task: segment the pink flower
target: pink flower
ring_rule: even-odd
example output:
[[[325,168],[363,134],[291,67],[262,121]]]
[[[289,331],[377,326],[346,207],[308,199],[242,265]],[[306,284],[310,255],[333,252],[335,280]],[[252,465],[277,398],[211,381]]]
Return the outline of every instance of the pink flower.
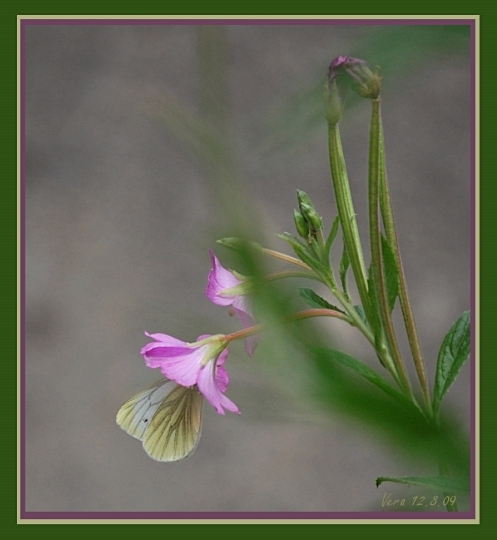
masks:
[[[244,328],[250,327],[256,324],[253,315],[250,303],[246,295],[249,292],[251,285],[248,278],[229,270],[225,269],[214,254],[212,250],[208,250],[211,259],[212,267],[208,277],[208,282],[205,294],[214,304],[224,306],[232,305]],[[252,356],[260,339],[260,335],[254,335],[245,339],[245,348],[248,355]]]
[[[155,340],[142,348],[141,352],[148,367],[153,368],[160,368],[162,373],[169,379],[183,386],[189,387],[195,385],[219,414],[225,414],[224,409],[240,414],[236,405],[224,395],[229,383],[229,376],[222,365],[226,360],[228,353],[225,340],[223,335],[204,335],[199,337],[195,343],[186,343],[168,335],[159,333],[151,334],[145,332],[145,334]]]

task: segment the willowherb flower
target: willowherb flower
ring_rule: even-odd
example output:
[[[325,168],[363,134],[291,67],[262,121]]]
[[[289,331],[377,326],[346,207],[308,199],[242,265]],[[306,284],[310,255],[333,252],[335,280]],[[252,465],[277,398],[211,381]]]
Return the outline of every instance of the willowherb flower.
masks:
[[[252,286],[249,279],[233,271],[228,270],[223,267],[211,249],[209,253],[211,259],[212,267],[208,277],[208,283],[205,292],[206,296],[214,303],[221,306],[232,306],[245,329],[256,324],[254,319],[251,305],[247,295]],[[257,344],[260,339],[259,334],[246,338],[245,343],[245,348],[248,355],[252,356],[255,350]]]
[[[159,333],[151,334],[144,332],[155,341],[144,346],[141,351],[147,366],[151,368],[159,368],[166,377],[182,386],[189,387],[196,385],[200,391],[219,414],[225,414],[224,409],[240,414],[237,406],[224,395],[229,383],[229,375],[222,365],[226,361],[228,354],[227,343],[224,335],[201,335],[195,343],[187,343],[165,334]]]

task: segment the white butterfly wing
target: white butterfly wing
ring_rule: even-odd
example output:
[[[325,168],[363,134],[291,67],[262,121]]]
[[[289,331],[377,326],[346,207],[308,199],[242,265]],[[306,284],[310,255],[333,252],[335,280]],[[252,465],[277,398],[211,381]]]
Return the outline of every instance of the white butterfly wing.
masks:
[[[178,461],[191,455],[197,447],[201,433],[203,397],[196,387],[187,388],[177,385],[160,405],[144,435],[143,446],[148,455],[157,461]]]
[[[119,411],[116,418],[117,424],[127,433],[143,442],[143,446],[148,455],[157,461],[178,461],[191,455],[198,444],[201,432],[203,397],[196,387],[189,388],[178,385],[174,382],[164,379],[155,384],[150,388],[138,394],[126,402]]]
[[[167,379],[163,379],[147,389],[134,396],[123,405],[118,412],[116,417],[116,421],[119,426],[130,435],[140,440],[143,440],[143,436],[156,412],[160,405],[173,390],[177,386],[176,383]]]

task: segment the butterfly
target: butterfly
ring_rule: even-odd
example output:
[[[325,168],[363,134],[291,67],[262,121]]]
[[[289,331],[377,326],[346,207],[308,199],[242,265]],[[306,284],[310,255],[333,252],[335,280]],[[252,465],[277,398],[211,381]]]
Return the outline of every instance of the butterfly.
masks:
[[[185,387],[167,379],[163,379],[133,397],[124,404],[117,413],[116,420],[117,424],[130,435],[142,441],[144,449],[150,457],[158,461],[169,462],[179,461],[191,455],[197,447],[201,433],[203,400],[203,396],[199,391],[197,386]]]

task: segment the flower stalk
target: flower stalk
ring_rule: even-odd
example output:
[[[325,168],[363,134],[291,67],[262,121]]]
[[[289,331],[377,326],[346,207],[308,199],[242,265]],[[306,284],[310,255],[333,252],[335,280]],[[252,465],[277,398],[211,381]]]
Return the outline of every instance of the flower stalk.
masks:
[[[247,338],[260,333],[274,327],[304,319],[318,317],[330,317],[340,319],[352,324],[351,319],[345,314],[335,310],[323,308],[315,308],[294,313],[282,319],[271,324],[257,324],[253,326],[224,336],[227,344],[234,341]]]
[[[412,355],[418,379],[422,390],[424,401],[429,413],[432,414],[432,407],[429,387],[425,365],[408,292],[407,284],[402,262],[388,184],[386,170],[385,153],[385,149],[382,125],[380,113],[379,119],[380,141],[380,189],[379,194],[380,206],[383,224],[387,241],[392,250],[395,260],[398,272],[399,286],[399,298],[408,340]]]
[[[332,179],[344,240],[349,256],[352,269],[357,285],[360,298],[370,326],[374,328],[374,321],[369,297],[367,281],[367,274],[363,256],[353,203],[343,153],[339,131],[337,124],[328,123],[329,154]]]
[[[382,332],[384,332],[395,365],[395,369],[405,392],[412,397],[412,391],[405,365],[402,358],[398,344],[389,307],[384,265],[383,262],[381,241],[379,199],[380,169],[380,98],[372,100],[372,112],[369,154],[369,216],[371,251],[371,275],[374,286],[373,294],[375,294],[379,313],[380,326],[376,329],[380,333],[379,342],[383,340]]]

